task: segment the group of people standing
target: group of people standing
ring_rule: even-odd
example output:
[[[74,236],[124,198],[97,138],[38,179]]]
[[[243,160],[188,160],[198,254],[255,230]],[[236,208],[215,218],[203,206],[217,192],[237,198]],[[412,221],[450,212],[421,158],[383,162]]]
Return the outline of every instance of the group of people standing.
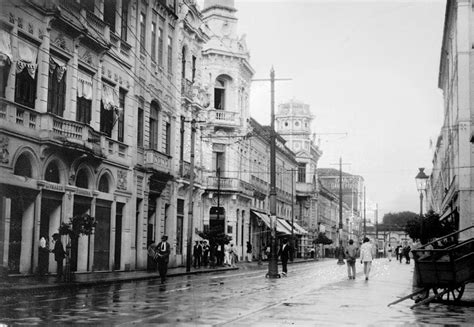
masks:
[[[63,263],[66,256],[66,252],[61,241],[61,236],[57,233],[52,234],[53,243],[53,247],[51,250],[48,243],[48,237],[42,236],[39,242],[39,256],[38,275],[47,275],[48,271],[49,254],[52,253],[54,254],[54,258],[57,264],[57,280],[62,282],[63,274]]]
[[[405,244],[403,247],[401,244],[395,248],[395,252],[396,258],[400,263],[402,263],[402,259],[405,258],[405,262],[406,264],[410,264],[410,256],[411,248],[409,244]]]

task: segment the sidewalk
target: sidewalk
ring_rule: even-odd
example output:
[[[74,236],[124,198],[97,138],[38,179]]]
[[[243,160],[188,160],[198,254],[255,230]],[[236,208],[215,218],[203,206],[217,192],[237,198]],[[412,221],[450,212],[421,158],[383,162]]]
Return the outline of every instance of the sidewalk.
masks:
[[[73,288],[88,287],[96,285],[111,284],[115,283],[132,281],[154,279],[159,279],[159,275],[157,271],[148,271],[140,270],[138,271],[91,272],[79,273],[74,273],[74,281],[70,282],[56,282],[56,275],[38,276],[34,275],[20,276],[10,276],[6,278],[0,279],[0,295],[11,293],[31,291],[52,290],[67,288],[69,289]],[[196,269],[191,266],[191,271],[186,272],[186,267],[180,267],[168,268],[167,278],[179,276],[201,274],[242,269],[256,269],[267,266],[269,262],[263,261],[262,265],[258,265],[258,261],[248,262],[244,261],[237,263],[237,267],[227,267],[205,268]],[[294,263],[313,261],[318,262],[314,260],[295,259]]]

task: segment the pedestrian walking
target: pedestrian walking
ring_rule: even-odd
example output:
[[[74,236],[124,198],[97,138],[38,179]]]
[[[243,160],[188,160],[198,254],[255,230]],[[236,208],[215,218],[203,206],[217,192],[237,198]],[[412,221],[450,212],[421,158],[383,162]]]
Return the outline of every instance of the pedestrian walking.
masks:
[[[283,239],[280,248],[278,252],[278,257],[282,258],[281,259],[282,265],[282,275],[285,276],[287,275],[287,263],[289,259],[293,260],[293,251],[291,245],[289,244],[287,239]]]
[[[170,245],[167,241],[168,237],[164,234],[161,238],[161,242],[156,245],[155,250],[157,255],[156,258],[158,269],[162,284],[165,283],[169,259],[170,251]]]
[[[363,240],[363,243],[360,250],[361,258],[361,264],[364,264],[364,270],[365,280],[368,280],[369,278],[372,262],[374,258],[373,247],[371,243],[370,242],[369,238],[365,237]]]
[[[63,245],[61,241],[60,236],[58,233],[56,233],[52,235],[53,239],[55,242],[54,247],[52,251],[54,254],[55,261],[57,262],[57,279],[58,281],[62,280],[63,274],[63,261],[65,257],[66,253],[64,249]]]
[[[398,251],[398,259],[400,263],[402,262],[403,254],[403,247],[400,245],[399,244]]]
[[[354,242],[351,238],[348,243],[349,243],[345,250],[345,255],[347,264],[348,274],[348,278],[351,279],[355,279],[356,271],[356,260],[358,253],[358,249],[355,244],[354,246]]]
[[[388,256],[389,262],[391,262],[392,256],[392,252],[393,250],[390,244],[388,244],[387,249]]]
[[[403,249],[403,255],[405,258],[405,262],[406,264],[410,264],[410,256],[411,248],[409,244],[406,244],[404,248]]]
[[[200,268],[201,266],[202,247],[199,241],[195,241],[195,244],[193,248],[193,256],[194,262],[193,264],[194,268]]]
[[[248,240],[247,243],[247,248],[246,252],[247,256],[247,262],[252,262],[252,246],[250,242]]]

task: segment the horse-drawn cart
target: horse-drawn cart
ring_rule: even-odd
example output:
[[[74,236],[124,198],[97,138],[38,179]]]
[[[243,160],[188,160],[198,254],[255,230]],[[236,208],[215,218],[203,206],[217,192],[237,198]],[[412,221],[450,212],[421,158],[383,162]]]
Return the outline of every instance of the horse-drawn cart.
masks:
[[[437,300],[460,302],[463,295],[466,284],[474,281],[474,238],[470,238],[462,241],[458,241],[459,234],[474,228],[472,225],[471,227],[446,235],[412,251],[415,262],[415,272],[414,277],[417,290],[411,294],[389,304],[389,306],[410,298],[416,302],[411,308]]]

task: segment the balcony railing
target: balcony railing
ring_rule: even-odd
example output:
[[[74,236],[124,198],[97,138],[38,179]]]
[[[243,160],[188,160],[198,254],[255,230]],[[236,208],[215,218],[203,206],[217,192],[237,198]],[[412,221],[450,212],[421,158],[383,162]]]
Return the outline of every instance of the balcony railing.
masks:
[[[209,123],[225,126],[236,126],[240,124],[240,120],[237,112],[233,112],[224,110],[211,109],[207,112],[209,113]]]
[[[310,194],[314,193],[314,187],[312,183],[305,183],[297,182],[296,185],[296,192],[300,194],[302,193],[305,194]]]
[[[122,161],[127,157],[128,147],[126,144],[110,139],[86,124],[73,121],[48,113],[42,112],[38,112],[30,108],[14,103],[0,97],[0,127],[7,129],[11,129],[18,133],[44,139],[51,139],[60,142],[66,141],[80,146],[91,151],[95,154],[101,156],[105,155],[111,160],[117,160]]]
[[[154,169],[158,171],[166,173],[171,174],[171,157],[156,150],[150,149],[146,149],[145,151],[144,160],[144,164],[146,168],[149,168]]]
[[[253,196],[253,189],[251,185],[245,182],[244,182],[237,178],[227,178],[223,177],[219,178],[214,176],[209,176],[207,182],[208,180],[207,187],[209,189],[213,189],[217,190],[218,188],[222,191],[227,191],[240,192],[249,196]]]

